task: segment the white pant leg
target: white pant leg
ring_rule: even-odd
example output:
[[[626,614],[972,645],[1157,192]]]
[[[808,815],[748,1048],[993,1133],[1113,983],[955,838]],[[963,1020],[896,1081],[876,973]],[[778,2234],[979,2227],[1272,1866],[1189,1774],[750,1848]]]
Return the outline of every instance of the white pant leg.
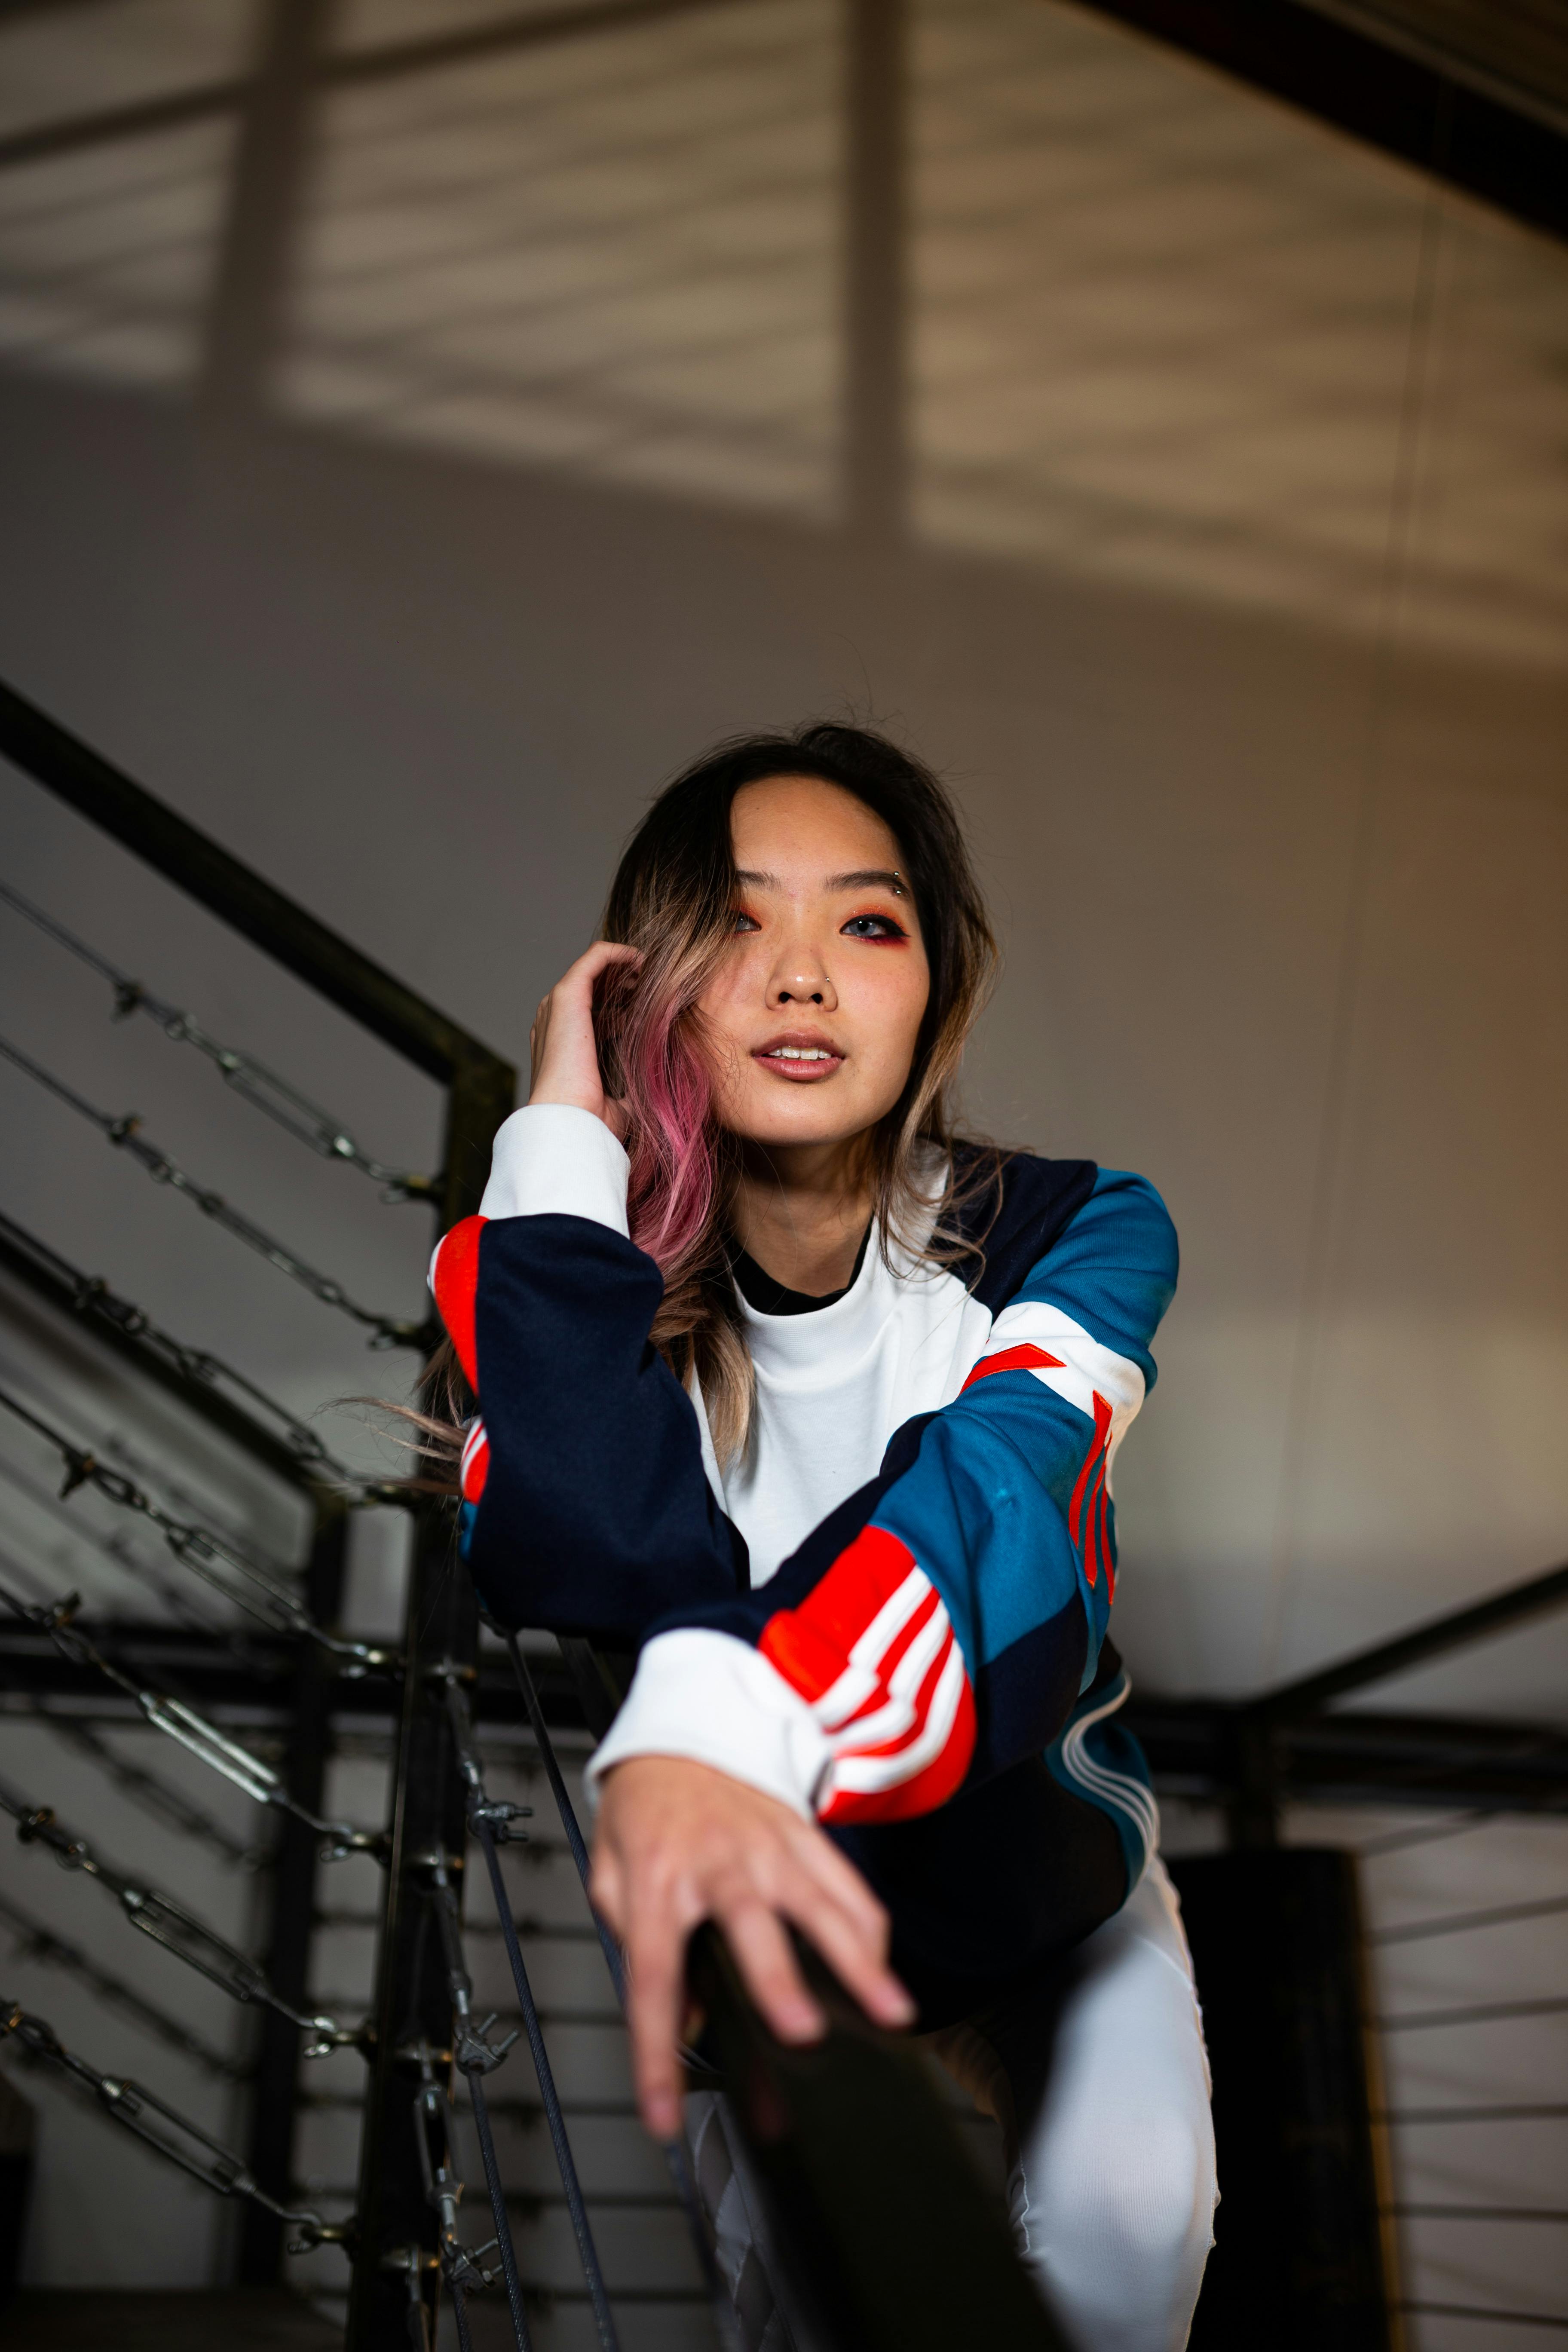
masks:
[[[1018,2147],[1008,2191],[1020,2248],[1057,2316],[1082,2352],[1179,2352],[1185,2344],[1209,2247],[1217,2193],[1207,2066],[1190,1961],[1174,1891],[1157,1856],[1121,1912],[1083,1942],[1040,2000],[1037,2032],[1016,2003],[984,2024],[1005,2065]]]

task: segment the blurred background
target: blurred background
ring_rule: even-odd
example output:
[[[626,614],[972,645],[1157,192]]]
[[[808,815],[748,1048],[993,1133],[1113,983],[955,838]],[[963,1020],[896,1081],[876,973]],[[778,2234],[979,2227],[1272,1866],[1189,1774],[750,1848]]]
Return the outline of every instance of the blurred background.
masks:
[[[658,782],[719,735],[827,714],[882,726],[942,769],[965,808],[1005,939],[1007,969],[967,1081],[973,1120],[1002,1139],[1146,1171],[1173,1208],[1184,1255],[1154,1400],[1119,1465],[1119,1638],[1141,1695],[1237,1697],[1555,1564],[1568,1530],[1568,247],[1548,220],[1458,177],[1440,112],[1424,157],[1356,122],[1357,90],[1266,89],[1109,10],[1015,0],[5,0],[0,28],[0,672],[16,688],[501,1053],[523,1064],[532,1005],[592,934],[616,850]],[[1363,1877],[1385,2011],[1508,1993],[1531,2014],[1390,2040],[1399,2095],[1555,2101],[1524,2133],[1405,2139],[1399,2234],[1411,2300],[1568,2315],[1568,2229],[1500,2218],[1568,2179],[1568,1831],[1545,1813],[1428,1837],[1410,1806],[1291,1811],[1287,1835],[1388,1849]],[[0,765],[0,877],[226,1040],[283,1068],[395,1166],[435,1166],[438,1092],[11,767]],[[405,1387],[409,1370],[152,1185],[15,1066],[0,1066],[6,1212],[299,1410]],[[213,1099],[209,1073],[141,1022],[111,1026],[103,981],[0,905],[4,1027],[30,1055],[268,1220],[377,1309],[419,1316],[427,1223]],[[11,2069],[42,2118],[24,2276],[31,2286],[216,2287],[232,2273],[227,2220],[37,2079]],[[1441,69],[1568,155],[1568,13],[1553,3],[1324,5],[1320,24]],[[1568,1626],[1559,1617],[1378,1689],[1377,1709],[1565,1728]],[[56,1507],[35,1440],[5,1428],[0,1542],[36,1580],[147,1616],[96,1500]],[[12,1379],[144,1463],[154,1443],[127,1391],[7,1289],[0,1349]],[[232,2132],[244,2094],[118,2023],[32,1946],[4,1979],[102,2064],[121,2050]],[[0,1772],[132,1844],[144,1830],[15,1692],[0,1719]],[[701,2343],[658,2229],[632,2193],[611,2239],[632,2347]],[[0,1889],[170,1997],[167,1976],[88,1890],[4,1843]],[[283,1563],[303,1538],[278,1495],[198,1460],[187,1432],[186,1486]],[[358,1529],[350,1576],[363,1623],[395,1623],[400,1537],[392,1513]],[[163,1869],[240,1934],[256,1884],[190,1840]],[[1530,1902],[1507,1942],[1396,1940],[1403,1922]],[[1405,2322],[1418,2352],[1542,2337],[1433,2313]],[[621,2077],[604,1986],[605,2025],[576,2024],[584,2095]],[[319,1423],[346,1460],[387,1464],[363,1407]],[[363,2002],[370,1941],[345,1929],[321,1967]],[[1218,1814],[1173,1790],[1170,1844],[1218,1843]],[[349,1744],[336,1767],[374,1812],[380,1766]],[[242,2054],[245,2018],[215,1997],[203,2029]],[[302,2266],[330,2315],[343,2273],[327,2252]],[[341,2184],[353,2160],[310,2146],[302,2170]],[[552,2344],[585,2316],[558,2298]],[[627,2123],[604,2165],[637,2162]]]

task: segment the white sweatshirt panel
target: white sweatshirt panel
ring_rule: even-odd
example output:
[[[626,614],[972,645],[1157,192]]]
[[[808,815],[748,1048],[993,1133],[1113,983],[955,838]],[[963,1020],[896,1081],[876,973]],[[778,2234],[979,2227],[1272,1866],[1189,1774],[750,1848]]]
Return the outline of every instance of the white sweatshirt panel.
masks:
[[[489,1220],[552,1213],[583,1216],[626,1237],[629,1163],[626,1151],[600,1118],[574,1106],[542,1104],[519,1108],[503,1122],[495,1138],[491,1170],[479,1213]]]
[[[832,1760],[832,1750],[809,1705],[796,1694],[759,1651],[734,1636],[709,1629],[686,1628],[658,1635],[641,1653],[630,1692],[608,1735],[594,1753],[584,1773],[591,1803],[595,1803],[604,1774],[632,1757],[662,1754],[703,1763],[761,1790],[811,1821],[816,1793]]]
[[[754,1370],[756,1402],[751,1442],[723,1474],[721,1500],[749,1546],[752,1587],[766,1582],[826,1514],[879,1474],[889,1434],[912,1417],[950,1403],[989,1339],[992,1318],[952,1272],[921,1266],[888,1267],[873,1234],[858,1278],[845,1297],[829,1307],[794,1316],[766,1315],[740,1300]]]

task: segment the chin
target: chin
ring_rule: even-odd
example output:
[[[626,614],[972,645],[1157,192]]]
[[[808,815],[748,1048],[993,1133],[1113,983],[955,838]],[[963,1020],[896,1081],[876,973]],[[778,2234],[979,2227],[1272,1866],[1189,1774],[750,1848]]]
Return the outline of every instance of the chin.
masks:
[[[753,1098],[727,1109],[722,1123],[739,1138],[764,1148],[841,1142],[863,1131],[869,1121],[860,1110],[825,1099],[813,1099],[816,1090],[802,1089],[783,1100],[776,1098],[784,1088],[772,1081],[769,1098],[759,1101]]]

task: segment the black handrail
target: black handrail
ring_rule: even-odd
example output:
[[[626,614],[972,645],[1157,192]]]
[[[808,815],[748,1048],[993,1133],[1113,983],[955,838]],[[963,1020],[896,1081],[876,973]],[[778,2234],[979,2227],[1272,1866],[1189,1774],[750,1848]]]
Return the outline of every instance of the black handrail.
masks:
[[[192,824],[9,686],[0,683],[0,752],[203,904],[208,909],[434,1078],[448,1086],[469,1069],[483,1066],[515,1076],[500,1056]]]
[[[1514,1626],[1568,1603],[1568,1567],[1567,1563],[1410,1631],[1265,1694],[1247,1704],[1240,1712],[1258,1724],[1282,1724],[1319,1711],[1332,1699],[1350,1691],[1377,1684],[1415,1665]]]

